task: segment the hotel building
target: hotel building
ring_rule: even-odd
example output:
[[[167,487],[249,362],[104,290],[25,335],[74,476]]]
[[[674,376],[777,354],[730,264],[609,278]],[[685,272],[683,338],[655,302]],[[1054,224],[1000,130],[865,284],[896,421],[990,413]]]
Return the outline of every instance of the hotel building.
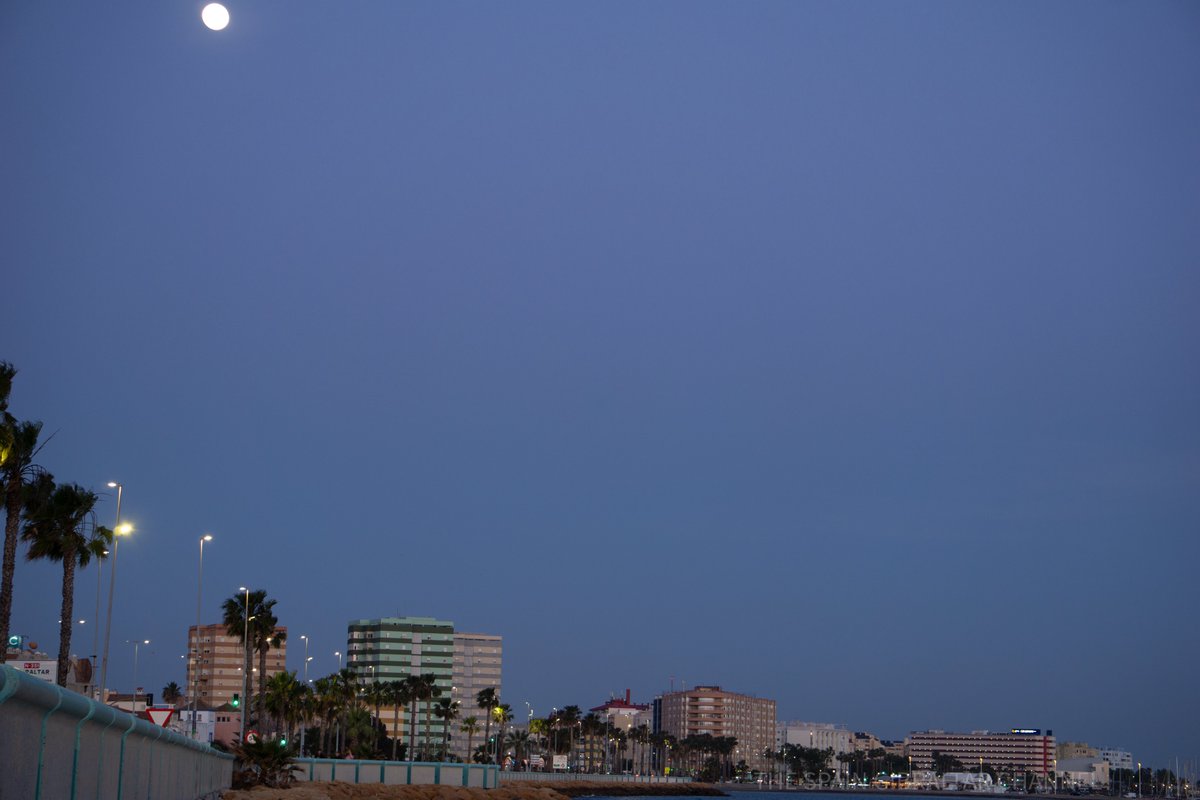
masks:
[[[1030,772],[1044,778],[1055,769],[1056,743],[1051,731],[1042,734],[1040,730],[1014,729],[1006,733],[979,731],[968,733],[949,733],[937,730],[911,733],[909,740],[909,751],[914,769],[933,770],[935,753],[956,758],[969,770],[982,762],[1001,772]]]
[[[763,753],[775,746],[776,704],[771,700],[725,691],[718,686],[698,686],[689,690],[664,694],[661,699],[661,730],[681,739],[694,735],[710,734],[715,737],[735,737],[737,743],[733,756],[734,763],[744,759],[752,769],[768,769]]]
[[[188,628],[188,650],[191,657],[188,661],[186,695],[190,698],[194,691],[200,708],[214,708],[231,702],[235,693],[240,694],[243,690],[242,671],[245,660],[244,645],[239,637],[229,635],[224,624],[211,624],[198,627],[193,625]],[[286,637],[278,647],[270,649],[266,655],[266,673],[264,681],[286,669]],[[255,686],[259,686],[259,655],[254,653],[252,665]],[[286,636],[287,627],[276,627],[276,632]]]

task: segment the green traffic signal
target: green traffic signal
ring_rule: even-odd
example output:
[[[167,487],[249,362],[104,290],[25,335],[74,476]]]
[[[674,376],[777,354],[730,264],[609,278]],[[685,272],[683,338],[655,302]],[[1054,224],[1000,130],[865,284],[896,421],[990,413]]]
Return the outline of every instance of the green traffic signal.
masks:
[[[231,704],[232,707],[237,708],[240,706],[240,697],[239,693],[234,693],[232,697]]]

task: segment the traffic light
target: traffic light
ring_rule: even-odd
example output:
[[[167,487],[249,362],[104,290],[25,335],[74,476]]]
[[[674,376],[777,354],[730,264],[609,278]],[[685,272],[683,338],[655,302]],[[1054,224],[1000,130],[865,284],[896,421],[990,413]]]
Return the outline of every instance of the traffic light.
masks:
[[[232,708],[240,708],[240,693],[234,693],[232,697],[231,704]]]
[[[279,740],[279,745],[282,747],[286,747],[287,743],[287,741],[286,736],[281,736]]]

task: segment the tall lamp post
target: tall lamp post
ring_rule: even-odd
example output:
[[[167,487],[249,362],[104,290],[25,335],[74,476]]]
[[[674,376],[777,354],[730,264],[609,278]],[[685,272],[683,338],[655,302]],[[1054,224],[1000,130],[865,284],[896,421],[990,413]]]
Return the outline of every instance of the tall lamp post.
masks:
[[[248,670],[245,665],[249,662],[249,642],[250,638],[249,623],[251,617],[249,613],[249,598],[250,590],[246,587],[239,587],[239,591],[245,592],[245,601],[244,605],[245,617],[243,631],[243,652],[242,701],[239,740],[244,743],[246,735],[246,718],[249,699],[246,695],[247,687]]]
[[[191,735],[194,741],[197,731],[197,720],[200,664],[200,636],[202,597],[203,556],[205,543],[214,539],[210,533],[199,538],[199,559],[196,626],[195,631],[195,646],[192,664],[193,671],[191,713]]]
[[[107,674],[111,633],[111,624],[119,537],[123,532],[127,534],[132,527],[126,526],[126,530],[122,532],[121,517],[121,506],[123,494],[123,485],[118,482],[108,482],[107,487],[117,489],[116,521],[114,527],[114,533],[112,555],[112,567],[110,573],[110,580],[105,630],[104,645],[100,681],[100,693],[99,702],[104,703],[106,699],[107,680]]]
[[[109,554],[109,550],[104,550],[101,558],[97,558],[97,578],[96,611],[94,618],[93,644],[91,658],[92,665],[91,688],[90,694],[96,695],[95,699],[99,699],[97,692],[99,685],[96,681],[99,677],[99,649],[100,617],[102,586],[102,569],[104,560]]]
[[[299,637],[304,641],[305,649],[305,653],[303,667],[303,677],[304,681],[303,686],[307,692],[308,682],[307,676],[309,659],[308,652],[309,638],[306,634]],[[302,722],[301,725],[300,751],[300,756],[303,757],[304,753],[306,733],[307,726]]]
[[[126,640],[126,643],[130,643],[134,644],[133,677],[133,688],[131,709],[131,713],[136,713],[137,685],[137,675],[138,653],[140,645],[145,644],[151,644],[148,638],[143,640]]]

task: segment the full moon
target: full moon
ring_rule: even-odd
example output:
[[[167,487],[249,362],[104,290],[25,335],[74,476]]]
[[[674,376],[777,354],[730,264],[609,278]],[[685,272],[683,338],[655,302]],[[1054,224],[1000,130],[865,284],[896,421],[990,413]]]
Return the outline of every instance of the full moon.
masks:
[[[202,9],[201,15],[203,23],[210,29],[216,31],[222,30],[229,24],[230,18],[229,12],[224,6],[219,3],[210,3]]]

